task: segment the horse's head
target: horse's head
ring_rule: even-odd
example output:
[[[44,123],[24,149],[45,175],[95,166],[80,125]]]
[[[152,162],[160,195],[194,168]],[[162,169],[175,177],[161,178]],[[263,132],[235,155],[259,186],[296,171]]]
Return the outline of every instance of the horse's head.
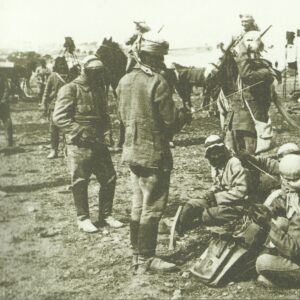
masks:
[[[210,73],[208,77],[209,83],[212,86],[216,86],[218,85],[224,90],[225,94],[235,91],[236,87],[236,83],[238,75],[238,69],[237,64],[232,53],[229,51],[224,51],[223,56],[219,59],[219,63],[217,64],[213,64],[214,68],[214,70]]]
[[[111,37],[109,39],[105,38],[103,39],[102,43],[96,52],[96,54],[104,64],[107,68],[109,68],[121,59],[122,60],[126,59],[126,57],[119,45],[119,44],[113,41]]]
[[[109,39],[105,38],[103,40],[95,55],[102,61],[107,70],[109,78],[108,80],[114,89],[116,87],[120,79],[125,73],[127,61],[127,58],[123,51],[120,47],[118,43],[114,42],[111,37]]]

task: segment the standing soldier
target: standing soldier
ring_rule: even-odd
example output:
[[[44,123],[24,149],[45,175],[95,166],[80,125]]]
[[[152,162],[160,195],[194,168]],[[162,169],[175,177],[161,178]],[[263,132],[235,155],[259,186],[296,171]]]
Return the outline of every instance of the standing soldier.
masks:
[[[59,89],[68,82],[68,72],[69,72],[67,63],[64,57],[57,57],[54,62],[53,71],[49,77],[47,81],[42,101],[42,105],[43,111],[45,116],[48,116],[50,124],[50,128],[51,150],[47,158],[49,159],[53,159],[58,157],[59,135],[59,128],[54,124],[52,119],[55,103]]]
[[[173,101],[170,87],[167,81],[159,72],[164,59],[164,55],[168,53],[169,44],[158,36],[146,36],[141,39],[139,55],[139,62],[130,73],[126,74],[120,81],[117,91],[120,104],[119,108],[121,119],[125,127],[125,140],[122,158],[129,165],[131,176],[133,193],[130,229],[130,238],[133,251],[133,261],[138,273],[142,274],[148,270],[157,271],[172,271],[176,266],[155,257],[158,229],[158,225],[167,203],[169,190],[170,178],[173,163],[170,149],[168,136],[173,132],[178,132],[186,122],[190,121],[191,116],[185,111],[176,109]]]
[[[46,65],[46,61],[43,59],[42,59],[39,67],[37,67],[36,71],[36,75],[38,87],[38,96],[40,103],[41,103],[45,88],[46,82],[51,72],[49,69]]]
[[[115,219],[111,216],[116,180],[116,175],[108,148],[107,143],[110,139],[111,129],[109,116],[107,112],[107,105],[104,81],[103,77],[104,67],[101,61],[96,56],[92,55],[86,57],[83,62],[82,74],[72,82],[65,85],[60,89],[55,105],[53,116],[54,123],[65,132],[66,136],[67,150],[67,159],[72,179],[72,189],[75,205],[77,212],[77,220],[79,229],[89,233],[96,232],[97,229],[90,220],[88,200],[88,185],[91,174],[95,174],[100,185],[99,196],[99,221],[100,225],[108,225],[115,228],[121,227],[123,224]]]
[[[7,145],[8,147],[12,147],[13,145],[13,131],[12,122],[10,114],[9,97],[9,87],[7,77],[2,73],[0,73],[0,118],[2,122],[3,122]]]

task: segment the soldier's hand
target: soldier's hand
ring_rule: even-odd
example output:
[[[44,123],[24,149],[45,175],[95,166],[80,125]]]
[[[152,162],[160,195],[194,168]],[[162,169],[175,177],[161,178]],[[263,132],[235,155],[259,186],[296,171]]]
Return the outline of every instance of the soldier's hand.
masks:
[[[104,142],[107,146],[112,147],[114,143],[113,140],[112,136],[112,132],[111,130],[104,133]]]
[[[212,205],[216,205],[216,202],[215,195],[213,191],[206,191],[203,196],[203,199],[207,201],[208,203]]]
[[[255,161],[255,157],[252,155],[246,150],[242,150],[236,155],[240,161],[241,161],[243,165],[247,165],[247,164],[250,160],[251,162]]]
[[[179,109],[179,118],[186,124],[190,124],[192,120],[192,114],[190,110],[184,107],[183,107]]]
[[[249,215],[252,220],[256,223],[262,227],[267,230],[270,228],[272,217],[272,213],[265,205],[261,204],[255,204],[251,206],[249,210]]]
[[[90,127],[83,129],[80,136],[79,137],[80,142],[89,143],[95,143],[97,139],[97,136],[95,130],[92,128],[88,128]]]

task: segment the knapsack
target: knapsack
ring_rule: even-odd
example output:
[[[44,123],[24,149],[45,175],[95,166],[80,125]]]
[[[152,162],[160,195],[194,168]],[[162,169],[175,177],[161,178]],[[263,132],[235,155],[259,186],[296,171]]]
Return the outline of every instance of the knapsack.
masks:
[[[213,235],[206,250],[202,254],[199,259],[190,270],[192,274],[196,276],[202,282],[210,286],[217,287],[225,284],[238,278],[240,279],[249,276],[255,272],[255,262],[259,252],[259,250],[265,240],[265,234],[263,233],[263,229],[253,222],[248,222],[237,234],[225,239],[221,236]]]

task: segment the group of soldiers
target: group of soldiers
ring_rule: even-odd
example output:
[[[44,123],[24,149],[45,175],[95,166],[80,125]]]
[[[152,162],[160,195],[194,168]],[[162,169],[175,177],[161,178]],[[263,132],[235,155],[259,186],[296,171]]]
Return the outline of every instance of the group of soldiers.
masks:
[[[259,30],[252,16],[242,15],[241,19],[244,30],[243,35],[234,39],[243,41],[234,47],[235,59],[239,75],[237,86],[243,90],[242,100],[240,94],[230,99],[230,108],[225,121],[225,139],[217,135],[210,135],[205,142],[205,156],[212,169],[213,185],[205,194],[185,203],[176,226],[177,234],[182,235],[197,224],[209,226],[225,226],[243,218],[245,209],[254,201],[259,177],[256,169],[250,168],[253,164],[277,177],[281,182],[281,188],[270,195],[264,205],[266,214],[262,214],[258,220],[259,225],[269,232],[265,251],[257,258],[256,267],[260,280],[268,285],[288,283],[292,281],[300,282],[300,208],[299,204],[300,186],[300,151],[297,145],[290,143],[278,148],[278,159],[266,159],[255,155],[258,136],[253,119],[268,123],[268,109],[270,105],[273,81],[275,77],[270,64],[263,59],[261,55],[263,44],[259,38]],[[116,92],[118,101],[119,118],[125,128],[125,141],[123,146],[122,161],[127,164],[130,171],[132,191],[132,204],[130,226],[130,238],[132,249],[132,262],[136,274],[144,274],[149,271],[173,271],[177,266],[156,256],[157,237],[161,220],[168,201],[170,179],[173,163],[169,142],[171,136],[179,132],[193,118],[189,109],[177,109],[171,95],[173,90],[165,75],[164,56],[168,53],[169,43],[141,23],[137,23],[137,34],[130,43],[132,47],[129,56],[127,72],[120,81]],[[49,116],[51,132],[51,151],[48,158],[56,158],[58,153],[59,129],[65,134],[66,157],[72,180],[72,190],[77,216],[78,228],[88,233],[98,232],[98,228],[92,222],[89,215],[88,194],[89,177],[95,175],[100,185],[99,194],[99,226],[109,225],[114,228],[121,228],[124,224],[112,216],[112,212],[116,181],[116,174],[108,147],[111,140],[111,126],[107,106],[107,96],[104,77],[105,69],[103,64],[97,56],[91,55],[84,58],[80,76],[68,83],[68,67],[64,59],[59,57],[55,61],[53,71],[48,80],[43,94],[42,107],[45,114]]]

